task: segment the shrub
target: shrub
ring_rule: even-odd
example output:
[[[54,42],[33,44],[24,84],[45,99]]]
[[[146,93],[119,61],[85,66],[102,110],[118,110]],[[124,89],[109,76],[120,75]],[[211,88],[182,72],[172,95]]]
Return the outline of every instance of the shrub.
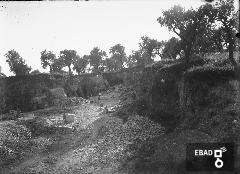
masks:
[[[100,92],[109,88],[109,85],[108,81],[101,76],[94,76],[92,77],[85,77],[81,78],[78,86],[77,93],[79,97],[83,97],[86,98],[90,96],[96,95]]]

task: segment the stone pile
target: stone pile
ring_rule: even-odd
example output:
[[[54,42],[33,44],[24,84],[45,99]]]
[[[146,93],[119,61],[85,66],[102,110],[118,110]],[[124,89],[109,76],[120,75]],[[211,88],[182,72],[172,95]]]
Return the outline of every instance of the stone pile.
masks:
[[[69,106],[67,107],[81,105],[82,104],[86,104],[90,103],[90,100],[85,99],[81,97],[70,97],[72,98],[69,97],[64,100],[65,106]]]
[[[164,134],[164,128],[160,125],[152,121],[147,118],[140,116],[136,115],[129,118],[125,124],[120,119],[112,117],[107,118],[99,119],[94,127],[96,127],[93,132],[95,132],[92,138],[94,143],[88,145],[84,147],[75,149],[73,152],[67,154],[65,158],[56,165],[56,169],[54,172],[57,174],[64,166],[64,173],[74,173],[74,171],[78,171],[80,173],[89,173],[90,169],[92,173],[118,173],[119,167],[121,166],[121,162],[133,156],[138,147],[140,143],[150,138],[153,138]],[[108,168],[109,172],[104,171],[98,172],[97,167],[104,169]],[[137,147],[130,150],[131,146]]]
[[[111,113],[116,111],[117,109],[121,107],[121,106],[122,105],[118,104],[116,105],[115,105],[109,108],[108,111],[109,112]]]

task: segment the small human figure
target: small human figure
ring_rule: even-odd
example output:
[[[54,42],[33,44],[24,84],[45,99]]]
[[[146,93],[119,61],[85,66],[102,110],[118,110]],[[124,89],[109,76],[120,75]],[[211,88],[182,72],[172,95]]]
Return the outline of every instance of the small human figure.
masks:
[[[107,113],[109,112],[108,109],[107,104],[104,109],[106,114]]]
[[[17,113],[16,117],[19,118],[21,114],[21,111],[19,107],[17,109]]]
[[[98,95],[98,100],[100,100],[101,94],[100,92]]]

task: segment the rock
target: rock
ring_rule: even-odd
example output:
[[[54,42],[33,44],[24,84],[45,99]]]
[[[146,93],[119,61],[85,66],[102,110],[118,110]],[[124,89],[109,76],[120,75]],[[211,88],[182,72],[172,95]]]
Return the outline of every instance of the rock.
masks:
[[[31,137],[31,132],[25,126],[21,125],[20,125],[15,121],[2,121],[4,122],[0,122],[0,154],[1,158],[0,159],[0,166],[4,166],[3,165],[6,161],[6,163],[10,162],[7,160],[13,160],[20,155],[24,153],[23,149],[27,147],[28,147],[28,141]]]
[[[73,114],[67,113],[66,115],[65,113],[65,118],[64,119],[66,123],[73,123],[74,122],[75,114]]]
[[[22,117],[19,117],[18,120],[21,121],[25,121],[34,119],[36,116],[35,117],[34,113],[23,113],[25,114],[21,113],[22,115]]]
[[[53,124],[49,119],[40,117],[23,117],[18,120],[18,124],[19,123],[26,126],[30,131],[31,129],[32,134],[35,136],[43,134],[47,134],[50,133],[51,130],[53,126]]]

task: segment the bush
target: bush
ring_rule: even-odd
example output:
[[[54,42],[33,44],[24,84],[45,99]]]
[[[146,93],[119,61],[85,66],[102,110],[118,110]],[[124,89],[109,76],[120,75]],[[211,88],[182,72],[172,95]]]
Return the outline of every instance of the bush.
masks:
[[[27,112],[39,107],[37,103],[32,103],[32,99],[35,97],[40,97],[45,96],[48,91],[48,89],[52,87],[53,85],[53,81],[51,80],[49,75],[43,74],[38,74],[40,75],[22,76],[14,76],[5,78],[0,80],[1,82],[1,89],[0,93],[4,95],[3,96],[5,99],[5,107],[3,108],[4,112],[8,112],[10,110],[17,110],[18,108],[22,111]]]
[[[119,85],[117,84],[122,84],[123,82],[123,78],[122,74],[124,73],[112,72],[108,72],[110,73],[105,73],[103,74],[103,78],[107,80],[110,86]]]
[[[77,93],[79,97],[88,98],[90,96],[98,95],[98,93],[105,90],[109,88],[109,85],[108,81],[101,76],[95,76],[93,77],[85,77],[81,78],[78,86]]]

